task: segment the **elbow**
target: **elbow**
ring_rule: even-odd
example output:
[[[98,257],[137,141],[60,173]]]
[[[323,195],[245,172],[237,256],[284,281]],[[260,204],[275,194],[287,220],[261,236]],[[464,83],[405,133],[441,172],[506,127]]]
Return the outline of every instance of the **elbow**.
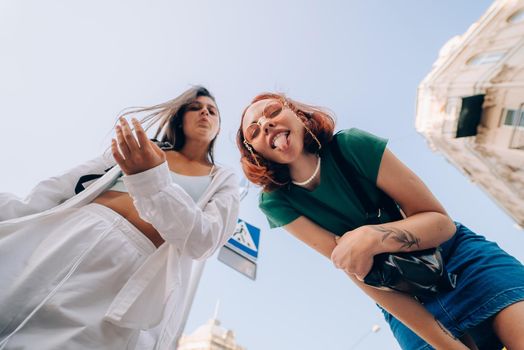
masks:
[[[194,260],[204,260],[211,256],[218,248],[218,244],[210,239],[207,235],[201,235],[203,234],[195,235],[190,234],[185,237],[174,238],[170,237],[166,237],[165,242],[170,245],[176,247],[179,252],[184,255],[189,257]]]
[[[194,229],[187,239],[184,252],[193,259],[201,261],[206,259],[213,255],[225,242],[223,242],[225,238],[223,233],[224,229],[222,225],[218,222],[215,222],[205,228]]]
[[[219,245],[215,245],[208,247],[208,249],[200,252],[191,256],[193,260],[199,261],[203,261],[208,259],[212,257],[223,245]]]
[[[209,244],[210,245],[189,246],[186,250],[187,255],[193,259],[193,260],[202,261],[207,259],[219,248],[213,245]]]
[[[235,201],[225,203],[223,207],[217,207],[216,210],[207,210],[210,214],[203,217],[196,218],[190,228],[188,227],[185,241],[181,247],[183,253],[195,260],[205,260],[214,254],[221,246],[225,244],[228,239],[234,232],[237,220],[239,203],[237,196]]]
[[[201,261],[205,260],[212,256],[223,244],[216,240],[205,240],[197,242],[188,242],[184,251],[186,254],[194,260]]]
[[[439,243],[441,244],[448,240],[452,238],[456,232],[456,225],[454,221],[445,213],[439,213],[440,218],[438,228],[439,226],[439,232],[442,239],[442,240],[443,241]]]
[[[229,220],[224,221],[218,220],[212,221],[209,226],[190,237],[190,238],[187,242],[185,251],[193,260],[204,260],[210,257],[225,244],[234,233],[237,220],[237,218],[232,216]]]

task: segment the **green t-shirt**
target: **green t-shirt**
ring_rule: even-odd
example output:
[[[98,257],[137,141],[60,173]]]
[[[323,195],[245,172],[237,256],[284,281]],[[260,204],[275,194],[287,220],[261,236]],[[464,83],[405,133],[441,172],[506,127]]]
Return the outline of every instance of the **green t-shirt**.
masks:
[[[321,162],[321,182],[314,190],[310,191],[299,186],[291,184],[271,192],[262,192],[259,199],[259,206],[266,216],[271,228],[283,226],[291,222],[300,216],[305,216],[322,227],[335,234],[340,235],[365,224],[365,211],[341,171],[336,165],[329,146],[320,152]],[[377,203],[380,196],[376,183],[379,168],[386,145],[387,140],[358,129],[353,128],[339,132],[333,137],[336,137],[343,157],[347,161],[352,163],[360,177],[358,182],[368,194],[373,203]],[[387,217],[383,217],[383,222],[390,221]]]

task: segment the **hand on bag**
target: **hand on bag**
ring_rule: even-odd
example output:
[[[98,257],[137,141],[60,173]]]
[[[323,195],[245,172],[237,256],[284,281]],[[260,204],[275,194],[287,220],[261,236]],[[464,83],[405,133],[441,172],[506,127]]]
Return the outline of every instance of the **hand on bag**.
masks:
[[[373,256],[376,254],[373,249],[376,245],[373,238],[374,237],[371,233],[366,231],[365,226],[346,232],[343,236],[336,239],[337,246],[336,246],[331,255],[331,260],[336,267],[345,271],[346,273],[355,275],[358,280],[363,281],[364,277],[368,274],[372,267],[373,263]]]
[[[126,119],[120,117],[120,124],[116,126],[116,140],[112,139],[111,147],[113,156],[125,175],[130,175],[142,172],[157,166],[164,162],[166,159],[165,153],[155,144],[149,140],[145,132],[139,122],[134,117],[132,120],[136,136],[133,133]]]

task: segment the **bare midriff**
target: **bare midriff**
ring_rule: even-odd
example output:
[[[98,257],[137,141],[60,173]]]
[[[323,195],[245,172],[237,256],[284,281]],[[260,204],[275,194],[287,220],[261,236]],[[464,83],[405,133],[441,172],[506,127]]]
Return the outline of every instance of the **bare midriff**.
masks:
[[[158,248],[164,241],[156,229],[149,223],[141,219],[133,203],[133,200],[127,192],[112,191],[110,190],[104,192],[97,197],[93,202],[107,207],[111,209],[123,217],[133,225],[140,231]]]

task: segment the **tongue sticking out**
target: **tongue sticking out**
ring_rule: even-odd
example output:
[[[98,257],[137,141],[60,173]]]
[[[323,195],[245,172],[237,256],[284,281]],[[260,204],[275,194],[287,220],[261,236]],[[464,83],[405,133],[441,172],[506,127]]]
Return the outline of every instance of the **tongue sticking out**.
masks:
[[[277,135],[274,141],[275,148],[280,149],[278,150],[284,151],[287,149],[288,145],[287,138],[286,134],[282,133],[278,135]]]

